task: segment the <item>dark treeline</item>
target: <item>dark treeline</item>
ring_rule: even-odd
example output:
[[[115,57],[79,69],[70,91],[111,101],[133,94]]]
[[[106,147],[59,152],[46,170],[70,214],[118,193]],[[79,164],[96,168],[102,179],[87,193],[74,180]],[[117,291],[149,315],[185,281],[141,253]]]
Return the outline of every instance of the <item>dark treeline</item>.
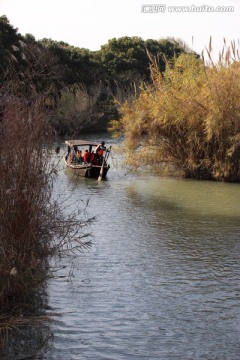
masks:
[[[9,22],[6,16],[1,16],[0,21],[0,51],[1,55],[0,76],[0,82],[8,81],[12,73],[17,74],[20,80],[16,96],[21,96],[21,92],[28,93],[30,101],[32,89],[28,85],[28,78],[29,68],[31,72],[31,86],[35,86],[34,90],[44,96],[46,105],[54,110],[52,119],[53,125],[59,134],[77,133],[81,131],[98,130],[105,129],[110,119],[118,119],[119,115],[116,100],[120,102],[131,99],[135,95],[142,83],[150,81],[149,59],[148,52],[157,57],[160,72],[164,72],[166,61],[174,57],[178,57],[181,53],[191,51],[183,44],[173,39],[155,40],[144,40],[139,37],[131,37],[113,38],[98,51],[91,51],[87,49],[72,46],[62,41],[58,42],[51,39],[43,39],[37,42],[32,34],[21,35]]]

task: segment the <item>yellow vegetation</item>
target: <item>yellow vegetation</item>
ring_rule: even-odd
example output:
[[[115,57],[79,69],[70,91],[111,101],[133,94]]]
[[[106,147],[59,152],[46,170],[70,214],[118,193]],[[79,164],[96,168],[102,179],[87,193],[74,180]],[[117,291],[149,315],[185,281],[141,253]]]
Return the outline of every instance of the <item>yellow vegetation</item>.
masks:
[[[139,166],[146,164],[172,163],[183,172],[184,176],[202,179],[213,179],[231,181],[236,181],[240,179],[239,163],[240,155],[240,60],[235,58],[229,60],[229,50],[228,57],[220,57],[220,61],[215,66],[212,62],[209,66],[203,60],[197,59],[193,54],[182,54],[167,64],[165,73],[161,74],[158,70],[155,61],[152,61],[152,85],[143,87],[140,91],[140,95],[131,102],[122,104],[121,109],[122,116],[120,121],[112,121],[111,129],[116,135],[120,133],[125,135],[128,154],[133,164]]]

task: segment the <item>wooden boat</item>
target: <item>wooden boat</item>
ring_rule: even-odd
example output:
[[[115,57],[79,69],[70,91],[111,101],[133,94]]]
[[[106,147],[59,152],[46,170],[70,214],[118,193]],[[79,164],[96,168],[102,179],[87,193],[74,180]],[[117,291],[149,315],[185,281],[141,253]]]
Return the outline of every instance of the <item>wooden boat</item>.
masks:
[[[66,166],[70,169],[73,174],[87,178],[95,178],[104,179],[106,176],[110,166],[107,162],[109,155],[110,155],[111,147],[105,149],[102,156],[100,156],[92,149],[97,147],[100,144],[85,140],[68,140],[64,142],[68,147],[67,155],[65,157],[65,162]],[[81,155],[87,151],[89,155],[85,161]]]

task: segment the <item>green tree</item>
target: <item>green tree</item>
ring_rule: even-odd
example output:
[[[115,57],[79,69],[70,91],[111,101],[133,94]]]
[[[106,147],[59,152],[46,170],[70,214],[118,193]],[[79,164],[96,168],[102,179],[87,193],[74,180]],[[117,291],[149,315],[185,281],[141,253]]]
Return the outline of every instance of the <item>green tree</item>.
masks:
[[[150,62],[147,51],[153,56],[157,56],[162,59],[159,63],[159,70],[164,72],[165,64],[163,57],[166,59],[170,59],[175,56],[178,56],[186,50],[177,42],[173,40],[152,40],[150,39],[145,41],[139,37],[123,37],[118,39],[114,38],[108,41],[106,45],[102,46],[99,52],[99,56],[102,62],[110,74],[114,75],[130,70],[135,71],[147,80],[150,80],[150,72],[149,68]]]
[[[0,65],[0,80],[3,81],[9,74],[9,70],[11,73],[11,69],[16,69],[20,70],[23,64],[25,59],[23,37],[18,33],[18,29],[14,28],[9,22],[8,18],[5,15],[0,17],[0,60],[1,58]]]
[[[34,37],[30,34],[25,35],[24,37],[19,34],[17,29],[12,26],[6,16],[2,16],[0,19],[0,54],[1,58],[0,67],[0,78],[1,82],[8,81],[16,84],[10,88],[14,90],[14,95],[21,98],[23,94],[28,95],[30,100],[33,91],[32,86],[34,86],[34,91],[45,96],[52,104],[56,101],[56,97],[59,93],[61,85],[61,79],[63,72],[59,65],[59,62],[56,56],[55,57],[45,48],[40,44],[36,42]]]
[[[87,49],[74,47],[64,42],[60,42],[54,41],[50,39],[44,39],[40,41],[40,44],[50,51],[53,55],[58,57],[61,64],[65,70],[64,78],[63,80],[66,85],[70,85],[82,83],[86,86],[90,85],[97,81],[98,77],[101,76],[102,69],[101,64],[97,62],[95,58],[94,53]]]

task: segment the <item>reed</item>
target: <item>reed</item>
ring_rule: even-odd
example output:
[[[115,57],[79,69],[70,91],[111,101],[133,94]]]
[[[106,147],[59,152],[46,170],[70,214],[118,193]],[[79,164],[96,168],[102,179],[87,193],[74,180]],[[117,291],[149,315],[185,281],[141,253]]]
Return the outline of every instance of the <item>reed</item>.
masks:
[[[173,163],[178,170],[186,177],[231,181],[240,181],[240,115],[239,111],[240,105],[239,95],[240,87],[240,63],[235,43],[231,42],[231,47],[225,46],[216,65],[211,58],[212,39],[207,50],[208,59],[197,59],[193,54],[183,54],[167,63],[165,74],[160,74],[155,58],[151,65],[152,77],[152,85],[143,87],[139,96],[131,103],[124,103],[121,107],[122,116],[120,121],[112,121],[111,130],[116,133],[124,133],[130,161],[136,166],[147,164]]]
[[[90,220],[82,220],[75,214],[65,216],[59,201],[54,201],[52,197],[53,183],[56,172],[56,165],[52,160],[52,143],[54,134],[49,125],[49,114],[45,111],[44,100],[40,95],[33,92],[30,100],[24,97],[17,96],[12,86],[8,83],[0,89],[1,96],[0,107],[1,111],[0,124],[0,253],[1,260],[0,265],[0,305],[2,309],[10,309],[17,304],[27,301],[35,290],[40,288],[51,274],[51,267],[48,261],[54,256],[82,250],[84,246],[89,246],[89,241],[82,242],[89,235],[82,230]]]
[[[101,84],[92,87],[87,90],[84,85],[80,85],[76,84],[63,90],[59,99],[58,100],[58,104],[51,122],[54,129],[56,129],[59,134],[64,134],[69,133],[74,134],[78,134],[98,126],[99,121],[101,121],[105,113],[99,108],[99,102],[102,96],[102,94],[105,90]]]
[[[58,160],[53,160],[53,142],[55,134],[50,125],[51,114],[46,107],[46,97],[50,94],[44,96],[39,93],[36,78],[39,77],[39,81],[46,79],[41,75],[44,65],[37,56],[30,61],[26,56],[29,66],[24,73],[14,66],[10,56],[4,75],[4,81],[0,85],[0,260],[0,350],[7,344],[9,334],[16,328],[47,319],[43,316],[37,317],[29,316],[29,309],[34,308],[35,297],[41,298],[45,290],[46,280],[57,275],[57,269],[56,262],[60,257],[78,253],[92,244],[89,239],[88,224],[92,221],[83,216],[81,209],[67,215],[60,197],[54,200],[53,191],[53,186],[58,167]]]

